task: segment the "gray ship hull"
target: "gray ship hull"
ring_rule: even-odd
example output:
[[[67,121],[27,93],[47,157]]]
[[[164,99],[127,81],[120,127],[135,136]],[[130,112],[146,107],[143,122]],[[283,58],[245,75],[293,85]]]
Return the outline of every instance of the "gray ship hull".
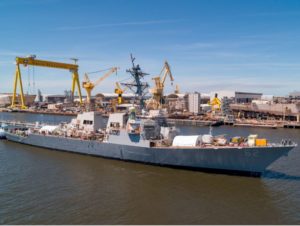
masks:
[[[282,156],[286,155],[294,146],[264,147],[230,148],[165,148],[153,148],[101,142],[90,140],[82,140],[78,139],[54,136],[47,136],[36,134],[31,134],[25,137],[7,133],[8,140],[24,144],[57,150],[77,153],[116,159],[166,166],[206,170],[236,173],[241,174],[249,174],[254,176],[258,176],[272,163]]]

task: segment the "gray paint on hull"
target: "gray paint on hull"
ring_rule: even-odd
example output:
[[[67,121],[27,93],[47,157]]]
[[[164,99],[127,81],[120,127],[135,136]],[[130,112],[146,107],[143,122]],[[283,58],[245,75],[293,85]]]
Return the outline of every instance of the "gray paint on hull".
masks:
[[[23,137],[13,134],[8,133],[7,138],[8,140],[21,143],[46,148],[78,153],[98,156],[117,159],[140,162],[151,164],[164,165],[177,167],[198,168],[202,168],[218,170],[222,170],[246,172],[261,173],[272,163],[282,156],[287,154],[293,148],[292,146],[272,147],[229,148],[154,148],[133,146],[117,144],[88,140],[82,140],[78,139],[52,136],[47,136],[35,134],[31,134],[27,137]]]

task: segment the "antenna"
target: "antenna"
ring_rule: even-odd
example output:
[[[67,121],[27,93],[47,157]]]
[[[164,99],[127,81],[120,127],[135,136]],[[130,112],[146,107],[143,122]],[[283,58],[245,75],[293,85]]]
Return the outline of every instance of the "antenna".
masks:
[[[28,55],[27,58],[35,59],[36,57],[36,55],[32,54],[30,55]]]
[[[133,67],[135,67],[134,63],[135,59],[132,54],[132,52],[130,55]]]
[[[75,58],[70,58],[70,60],[74,61],[74,64],[78,64],[77,63],[79,59]]]

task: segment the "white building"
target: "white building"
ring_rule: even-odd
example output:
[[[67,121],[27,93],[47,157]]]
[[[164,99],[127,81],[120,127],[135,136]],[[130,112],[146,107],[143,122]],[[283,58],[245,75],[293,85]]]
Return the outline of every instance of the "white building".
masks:
[[[200,107],[201,101],[201,97],[200,93],[195,92],[193,93],[189,93],[188,96],[188,111],[192,113],[196,114],[200,113],[201,108]]]

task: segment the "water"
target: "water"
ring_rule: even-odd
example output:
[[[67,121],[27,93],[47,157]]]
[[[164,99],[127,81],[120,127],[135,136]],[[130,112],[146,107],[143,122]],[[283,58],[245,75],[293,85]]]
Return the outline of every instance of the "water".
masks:
[[[0,112],[0,120],[16,121],[21,122],[27,122],[34,123],[37,121],[52,124],[57,124],[61,122],[70,122],[73,117],[76,117],[74,116],[63,115],[59,115],[39,114],[28,114],[16,112],[14,113],[4,112]]]
[[[6,141],[0,141],[0,224],[300,224],[300,152],[299,148],[294,149],[288,157],[284,157],[271,166],[262,178],[256,178],[205,173],[193,171],[175,169],[111,160],[88,156],[54,151],[22,145]],[[255,133],[268,138],[272,141],[279,141],[283,138],[290,138],[300,144],[300,130],[284,129],[266,129],[221,127],[213,129],[214,134],[241,135],[246,136],[250,133]],[[29,120],[33,122],[38,119],[47,122],[69,121],[71,117],[61,116],[37,115],[10,113],[0,113],[0,119],[11,119],[17,117],[19,121]],[[208,132],[210,128],[181,127],[181,132],[192,134]]]

